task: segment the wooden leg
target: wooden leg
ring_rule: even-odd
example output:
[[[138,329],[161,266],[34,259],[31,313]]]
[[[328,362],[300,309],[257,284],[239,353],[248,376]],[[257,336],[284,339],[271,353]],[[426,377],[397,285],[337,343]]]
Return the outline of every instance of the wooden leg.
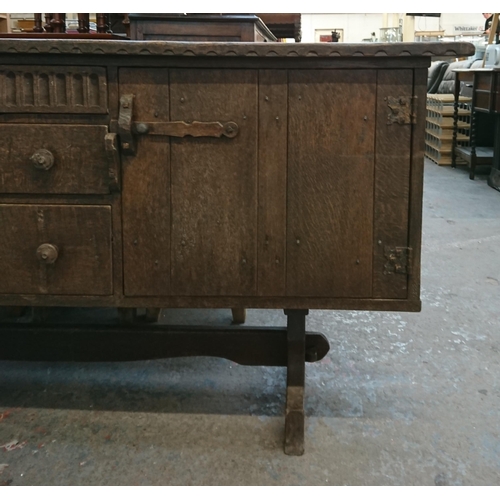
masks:
[[[135,308],[118,308],[119,322],[122,324],[132,323],[136,322],[137,318],[137,309]]]
[[[3,306],[1,307],[0,308],[0,320],[3,319],[16,319],[22,317],[26,312],[27,307],[19,306],[20,307],[12,306]]]
[[[145,318],[146,322],[151,323],[157,323],[161,312],[161,308],[146,308],[146,313]]]
[[[246,309],[244,308],[232,308],[233,324],[244,324],[246,320]]]
[[[32,310],[32,322],[36,324],[42,324],[46,323],[48,316],[48,309],[50,308],[44,307],[33,307]]]
[[[304,454],[304,430],[305,426],[304,407],[305,373],[305,341],[306,337],[305,324],[306,316],[309,310],[284,310],[287,317],[287,345],[288,349],[287,370],[287,390],[285,424],[285,437],[284,450],[285,454],[298,456]]]

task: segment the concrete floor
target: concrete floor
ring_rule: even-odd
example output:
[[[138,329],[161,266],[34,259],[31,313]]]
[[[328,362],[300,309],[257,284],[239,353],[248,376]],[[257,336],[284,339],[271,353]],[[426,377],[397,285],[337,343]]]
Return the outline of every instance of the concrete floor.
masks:
[[[467,173],[426,162],[422,275],[423,310],[420,314],[310,311],[307,329],[326,333],[332,349],[323,361],[306,367],[306,454],[300,458],[283,455],[285,368],[242,367],[222,359],[199,358],[103,365],[0,362],[0,469],[0,484],[25,485],[486,485],[500,485],[499,301],[500,297],[500,193],[487,186],[484,174],[470,182]],[[230,323],[230,310],[164,311],[163,320],[174,323]],[[285,325],[285,317],[281,311],[249,310],[247,325]]]

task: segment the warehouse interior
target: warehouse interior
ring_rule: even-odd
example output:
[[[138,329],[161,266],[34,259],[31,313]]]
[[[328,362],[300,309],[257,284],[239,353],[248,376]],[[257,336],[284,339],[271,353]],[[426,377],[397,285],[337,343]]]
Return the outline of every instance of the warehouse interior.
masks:
[[[300,14],[278,20],[258,14],[258,29],[274,43],[328,45],[469,42],[474,53],[465,57],[433,56],[427,75],[426,99],[415,118],[421,125],[423,179],[420,311],[363,310],[308,308],[307,332],[322,332],[330,348],[321,360],[305,363],[305,451],[299,456],[284,453],[287,382],[287,366],[247,366],[222,357],[201,356],[114,362],[81,362],[11,359],[0,348],[0,485],[5,486],[175,486],[345,486],[498,486],[500,465],[500,414],[498,301],[500,297],[500,130],[495,87],[500,66],[497,14]],[[83,34],[78,28],[116,38],[145,37],[153,15],[119,15],[100,18],[100,14],[33,15],[0,13],[0,64],[13,64],[2,51],[2,32],[6,40],[41,35]],[[25,299],[3,301],[0,283],[0,335],[19,325],[77,325],[89,328],[146,320],[152,311],[142,307],[127,315],[115,307],[83,306],[26,307]],[[232,327],[236,321],[234,306],[157,308],[158,325]],[[247,307],[244,328],[287,328],[287,316],[281,308]],[[0,163],[0,204],[22,203],[22,194],[2,191],[4,164]],[[481,100],[486,88],[477,73],[492,75],[489,102]],[[47,351],[41,334],[29,353]],[[51,194],[50,203],[65,203],[62,195]],[[7,115],[0,104],[1,127],[10,120]],[[0,262],[7,255],[0,243]],[[96,342],[95,353],[107,348]]]

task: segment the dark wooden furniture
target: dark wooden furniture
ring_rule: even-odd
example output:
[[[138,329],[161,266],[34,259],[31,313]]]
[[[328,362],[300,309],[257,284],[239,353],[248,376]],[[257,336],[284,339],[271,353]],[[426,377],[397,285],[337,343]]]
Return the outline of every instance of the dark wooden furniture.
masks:
[[[20,33],[4,33],[0,34],[0,38],[30,38],[71,39],[126,39],[129,33],[129,24],[128,14],[96,14],[96,31],[90,31],[90,14],[78,13],[78,29],[71,31],[66,30],[66,14],[45,14],[45,23],[42,22],[42,13],[35,13],[33,29]],[[114,29],[118,28],[118,33],[124,33],[120,35],[112,32],[110,24],[110,17],[114,22]]]
[[[130,37],[135,40],[154,40],[187,41],[199,42],[203,41],[222,42],[269,42],[278,40],[260,18],[253,14],[241,14],[237,15],[229,14],[129,14],[130,24]]]
[[[301,14],[289,13],[281,13],[277,14],[273,13],[260,14],[256,14],[275,36],[279,39],[284,39],[288,38],[293,39],[297,42],[301,42]]]
[[[276,37],[270,31],[260,18],[254,15],[210,14],[130,14],[130,28],[132,40],[159,40],[196,41],[200,42],[211,41],[265,42],[276,41]],[[246,308],[232,308],[233,324],[244,324],[246,320]]]
[[[472,44],[316,44],[137,42],[3,39],[0,48],[0,305],[144,308],[174,307],[215,308],[282,308],[289,318],[285,329],[235,327],[197,330],[145,325],[97,328],[39,325],[1,325],[0,359],[57,359],[92,360],[199,355],[223,356],[241,363],[288,366],[285,452],[301,455],[304,443],[304,362],[322,359],[329,345],[322,335],[305,333],[307,309],[349,309],[385,311],[419,311],[422,184],[427,71],[431,56],[472,54]]]
[[[470,179],[474,179],[476,166],[480,164],[493,165],[488,180],[488,184],[495,189],[500,190],[500,72],[500,68],[476,68],[470,69],[456,70],[455,101],[455,125],[458,118],[458,99],[462,84],[472,86],[471,119],[471,133],[470,148],[456,147],[456,127],[454,128],[452,166],[456,165],[457,155],[466,160],[470,166]],[[494,117],[493,136],[493,148],[478,148],[477,140],[478,114],[488,114]]]

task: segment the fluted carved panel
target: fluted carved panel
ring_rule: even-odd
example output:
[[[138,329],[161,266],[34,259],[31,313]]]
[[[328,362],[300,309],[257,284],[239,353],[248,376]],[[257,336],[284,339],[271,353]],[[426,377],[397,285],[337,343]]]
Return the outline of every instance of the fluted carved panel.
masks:
[[[107,113],[107,90],[106,69],[99,67],[64,66],[58,67],[43,66],[37,67],[29,66],[0,66],[0,113],[82,113],[103,114]]]

